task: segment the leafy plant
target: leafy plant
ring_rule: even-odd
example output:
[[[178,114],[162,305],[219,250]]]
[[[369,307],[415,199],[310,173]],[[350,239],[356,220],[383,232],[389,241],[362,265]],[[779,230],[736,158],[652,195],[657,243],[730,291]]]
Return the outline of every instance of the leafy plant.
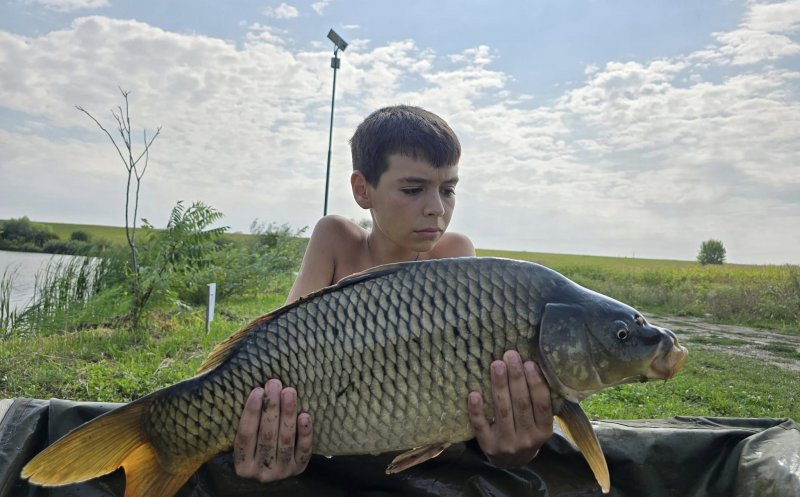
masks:
[[[138,272],[129,276],[139,280],[136,286],[139,290],[133,297],[129,317],[135,329],[152,299],[159,301],[175,296],[173,290],[180,283],[185,282],[187,276],[208,266],[211,254],[220,247],[215,241],[229,228],[225,227],[210,228],[209,226],[221,218],[222,213],[201,202],[196,202],[186,209],[180,200],[172,210],[166,229],[157,231],[147,219],[143,219],[143,226],[147,234],[147,239],[140,252]]]
[[[186,276],[185,284],[176,289],[179,297],[184,301],[198,305],[205,302],[207,283],[217,283],[216,297],[218,301],[232,296],[261,295],[277,291],[291,285],[292,274],[299,266],[305,246],[306,240],[300,238],[305,229],[294,231],[287,225],[264,224],[256,220],[250,226],[252,237],[245,243],[221,243],[219,249],[211,254],[209,263],[203,268]]]

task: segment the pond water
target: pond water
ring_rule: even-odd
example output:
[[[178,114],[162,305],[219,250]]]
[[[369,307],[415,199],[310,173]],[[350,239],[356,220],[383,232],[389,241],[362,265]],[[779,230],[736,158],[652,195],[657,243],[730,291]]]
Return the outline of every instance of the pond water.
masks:
[[[0,250],[0,279],[5,274],[8,279],[13,273],[13,282],[11,290],[10,303],[11,308],[20,311],[29,305],[34,293],[34,288],[37,272],[45,268],[51,262],[67,262],[76,256],[6,251]]]

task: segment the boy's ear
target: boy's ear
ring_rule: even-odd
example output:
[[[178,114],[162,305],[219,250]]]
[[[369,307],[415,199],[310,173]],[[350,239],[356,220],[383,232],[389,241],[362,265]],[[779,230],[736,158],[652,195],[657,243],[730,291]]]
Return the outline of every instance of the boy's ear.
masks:
[[[354,198],[358,205],[364,209],[369,209],[372,207],[369,193],[368,183],[363,174],[359,171],[354,171],[351,175],[351,185]]]

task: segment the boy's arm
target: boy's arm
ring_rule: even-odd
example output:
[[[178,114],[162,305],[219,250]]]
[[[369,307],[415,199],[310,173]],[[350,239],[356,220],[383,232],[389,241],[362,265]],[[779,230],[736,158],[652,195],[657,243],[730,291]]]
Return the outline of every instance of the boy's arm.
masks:
[[[344,227],[342,219],[332,216],[328,216],[320,219],[314,228],[304,255],[300,270],[294,283],[287,297],[286,304],[291,303],[308,294],[321,289],[332,284],[335,269],[334,247],[339,240]]]

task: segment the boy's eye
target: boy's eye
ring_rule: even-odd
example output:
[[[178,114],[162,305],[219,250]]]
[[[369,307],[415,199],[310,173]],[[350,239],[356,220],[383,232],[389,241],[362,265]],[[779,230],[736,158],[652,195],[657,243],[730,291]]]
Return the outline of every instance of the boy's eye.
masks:
[[[419,194],[422,190],[422,188],[418,187],[411,187],[407,188],[402,188],[401,190],[404,194],[409,195],[414,195]]]
[[[456,193],[455,188],[456,187],[447,187],[442,190],[442,193],[446,196],[450,197],[455,196]]]

